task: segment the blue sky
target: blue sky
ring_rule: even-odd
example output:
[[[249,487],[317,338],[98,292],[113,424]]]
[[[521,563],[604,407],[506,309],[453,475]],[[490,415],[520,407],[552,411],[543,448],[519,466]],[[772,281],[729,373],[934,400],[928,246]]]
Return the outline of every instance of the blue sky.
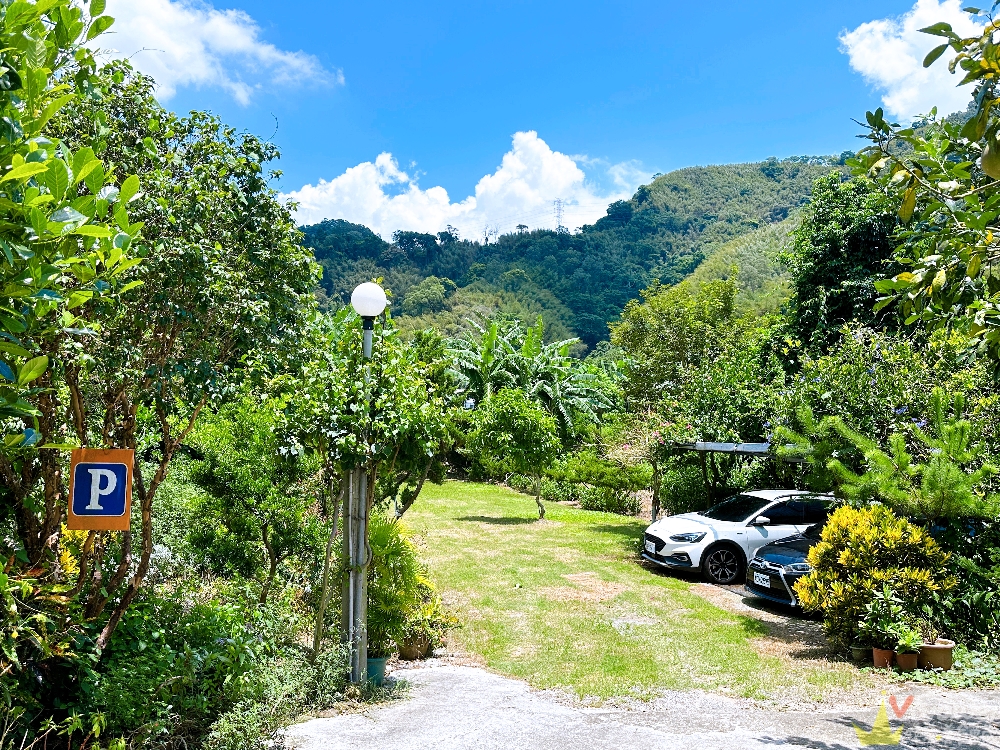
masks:
[[[627,193],[653,173],[699,164],[760,160],[772,155],[829,154],[857,147],[855,119],[893,95],[893,74],[879,71],[887,43],[907,37],[901,15],[955,13],[956,2],[929,0],[902,2],[722,2],[709,5],[687,2],[383,2],[216,0],[213,5],[185,0],[117,0],[110,9],[122,16],[119,36],[110,40],[123,55],[148,46],[132,60],[167,80],[195,58],[179,54],[180,66],[155,58],[200,33],[213,71],[168,83],[160,98],[173,110],[211,109],[229,123],[267,137],[273,133],[282,150],[283,192],[334,179],[360,164],[371,163],[368,182],[355,173],[357,187],[344,183],[335,198],[318,196],[318,211],[340,211],[365,218],[368,204],[410,192],[442,187],[448,198],[430,197],[369,221],[439,222],[466,214],[441,206],[479,197],[477,186],[485,175],[496,175],[506,153],[522,172],[567,154],[583,173],[552,184],[549,197],[541,183],[530,188],[539,194],[518,203],[510,192],[496,199],[515,213],[543,213],[554,196],[582,205]],[[243,46],[225,47],[226,19],[251,37]],[[221,24],[215,34],[191,30],[198,14]],[[869,30],[847,50],[843,36],[860,28]],[[185,11],[189,25],[172,27],[175,11]],[[384,197],[363,197],[373,178]],[[523,152],[511,140],[515,133],[536,133],[521,140]],[[143,20],[162,36],[146,40]]]

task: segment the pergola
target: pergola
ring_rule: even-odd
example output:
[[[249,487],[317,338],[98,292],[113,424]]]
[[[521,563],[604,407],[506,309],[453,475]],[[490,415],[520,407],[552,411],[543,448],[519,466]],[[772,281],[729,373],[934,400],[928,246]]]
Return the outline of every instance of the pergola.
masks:
[[[698,441],[690,443],[674,443],[677,450],[698,452],[706,489],[715,489],[719,479],[718,469],[713,456],[718,453],[723,454],[764,458],[774,455],[770,451],[771,443],[767,442],[745,443],[736,443]],[[798,458],[780,457],[785,463],[802,463],[804,459]],[[712,476],[715,481],[710,481],[708,467],[711,463]]]

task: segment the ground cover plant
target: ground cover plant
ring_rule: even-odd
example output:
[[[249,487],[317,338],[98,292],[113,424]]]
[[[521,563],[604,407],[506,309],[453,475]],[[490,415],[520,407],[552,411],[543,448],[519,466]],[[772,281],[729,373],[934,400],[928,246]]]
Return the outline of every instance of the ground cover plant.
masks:
[[[752,642],[766,633],[757,620],[724,612],[691,591],[692,581],[647,570],[636,563],[638,546],[646,521],[550,504],[544,522],[537,519],[526,496],[498,486],[450,481],[427,489],[407,518],[423,556],[438,583],[446,603],[458,614],[463,624],[451,639],[481,658],[489,668],[522,679],[539,688],[562,687],[581,697],[654,696],[661,690],[701,688],[756,698],[778,698],[790,692],[816,697],[853,685],[855,672],[847,664],[791,664],[757,653]]]

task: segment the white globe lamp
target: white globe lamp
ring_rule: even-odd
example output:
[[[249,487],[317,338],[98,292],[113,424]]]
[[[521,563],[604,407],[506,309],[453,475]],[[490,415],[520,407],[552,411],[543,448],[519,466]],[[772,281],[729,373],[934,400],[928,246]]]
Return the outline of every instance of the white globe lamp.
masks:
[[[360,317],[372,319],[382,314],[387,305],[387,298],[384,290],[378,284],[371,282],[366,282],[357,286],[353,291],[351,299],[352,306]]]
[[[366,282],[357,286],[353,291],[351,299],[352,306],[357,314],[362,318],[363,326],[363,354],[366,359],[370,359],[372,354],[372,333],[374,326],[374,319],[383,313],[387,305],[387,297],[382,287],[373,282]]]

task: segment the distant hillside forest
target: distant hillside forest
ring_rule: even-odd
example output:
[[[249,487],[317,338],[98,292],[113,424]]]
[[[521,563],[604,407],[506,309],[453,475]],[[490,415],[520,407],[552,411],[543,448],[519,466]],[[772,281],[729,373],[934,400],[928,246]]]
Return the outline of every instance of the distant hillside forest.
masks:
[[[546,230],[524,231],[501,236],[489,244],[461,239],[454,230],[431,234],[399,230],[388,243],[366,227],[338,219],[304,227],[304,244],[311,247],[324,270],[319,297],[336,307],[349,301],[350,292],[359,282],[381,276],[392,295],[393,312],[405,330],[434,326],[447,336],[459,333],[470,321],[501,313],[531,323],[541,314],[546,322],[546,339],[578,337],[589,349],[608,337],[608,323],[618,317],[623,307],[654,279],[670,285],[691,275],[694,280],[727,277],[737,265],[746,308],[773,308],[785,298],[783,271],[777,254],[786,241],[797,208],[808,202],[813,180],[840,165],[838,157],[797,157],[756,163],[685,168],[656,178],[651,184],[640,187],[631,199],[610,204],[605,217],[573,234]]]

